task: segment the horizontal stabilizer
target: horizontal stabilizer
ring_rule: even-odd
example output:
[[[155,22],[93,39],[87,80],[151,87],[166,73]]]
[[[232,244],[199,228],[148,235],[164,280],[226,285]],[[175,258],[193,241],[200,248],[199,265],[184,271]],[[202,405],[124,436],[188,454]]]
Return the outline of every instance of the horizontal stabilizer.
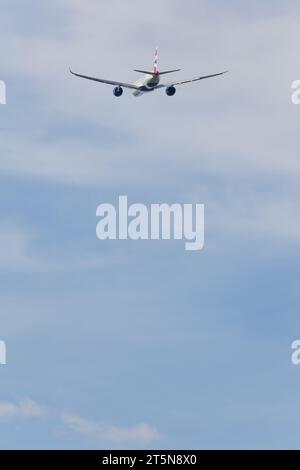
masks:
[[[149,71],[139,70],[133,70],[136,72],[145,74],[152,75],[150,76],[154,75],[154,73]]]
[[[175,69],[177,70],[173,70],[161,72],[156,73],[148,71],[142,70],[134,70],[135,72],[151,75],[163,75],[176,72],[178,72],[182,69]]]
[[[162,72],[159,72],[159,75],[163,75],[167,74],[181,71],[181,69],[177,69],[175,70],[166,71]]]

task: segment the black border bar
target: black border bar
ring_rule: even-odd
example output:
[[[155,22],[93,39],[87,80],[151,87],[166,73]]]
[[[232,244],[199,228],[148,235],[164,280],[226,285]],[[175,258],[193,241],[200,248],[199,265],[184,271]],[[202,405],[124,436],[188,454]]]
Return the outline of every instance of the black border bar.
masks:
[[[273,459],[279,464],[286,466],[289,461],[298,463],[300,455],[299,451],[206,451],[184,450],[170,451],[166,450],[152,451],[140,450],[124,451],[120,450],[114,451],[107,450],[79,451],[52,451],[48,450],[42,451],[0,451],[0,465],[5,464],[22,464],[22,468],[26,464],[46,464],[50,465],[75,463],[80,465],[98,468],[101,467],[105,468],[109,465],[120,466],[126,468],[139,468],[146,465],[150,468],[154,466],[178,465],[182,467],[195,467],[196,465],[207,464],[252,464],[256,463],[265,464],[271,463]]]

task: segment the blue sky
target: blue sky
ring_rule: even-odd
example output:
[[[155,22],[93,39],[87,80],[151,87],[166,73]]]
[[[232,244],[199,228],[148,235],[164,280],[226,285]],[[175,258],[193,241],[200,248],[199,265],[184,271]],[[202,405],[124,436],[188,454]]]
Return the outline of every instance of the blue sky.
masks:
[[[291,104],[291,82],[299,78],[298,38],[300,14],[293,2],[239,2],[154,0],[145,14],[139,2],[62,0],[17,2],[2,0],[0,20],[1,57],[0,78],[7,83],[7,106],[0,106],[1,131],[0,148],[0,338],[7,343],[8,364],[0,369],[0,447],[4,449],[223,448],[300,448],[298,438],[300,370],[291,364],[291,342],[299,337],[299,247],[300,243],[298,121],[300,108]],[[203,252],[186,253],[182,242],[100,242],[96,237],[96,207],[103,202],[116,203],[120,194],[127,194],[130,202],[204,203],[206,208],[206,240]],[[172,100],[162,92],[136,100],[127,92],[119,101],[113,98],[111,88],[75,79],[68,74],[69,65],[79,72],[132,82],[136,77],[132,69],[151,66],[155,45],[160,45],[161,68],[182,67],[180,79],[230,69],[226,77],[180,88]]]

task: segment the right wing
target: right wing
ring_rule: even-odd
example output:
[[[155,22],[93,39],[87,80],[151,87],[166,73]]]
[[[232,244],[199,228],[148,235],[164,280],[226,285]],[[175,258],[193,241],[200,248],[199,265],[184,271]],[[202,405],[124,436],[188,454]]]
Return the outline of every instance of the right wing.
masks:
[[[78,77],[98,82],[115,86],[120,86],[126,88],[137,90],[141,87],[136,86],[136,85],[119,82],[118,82],[96,78],[83,75],[82,75],[75,73],[70,69],[70,73]]]
[[[170,83],[166,85],[159,85],[158,88],[165,87],[175,86],[190,83],[195,82],[197,81],[215,77],[228,73],[227,71],[219,73],[210,75],[208,75],[199,77],[194,79],[177,82]]]

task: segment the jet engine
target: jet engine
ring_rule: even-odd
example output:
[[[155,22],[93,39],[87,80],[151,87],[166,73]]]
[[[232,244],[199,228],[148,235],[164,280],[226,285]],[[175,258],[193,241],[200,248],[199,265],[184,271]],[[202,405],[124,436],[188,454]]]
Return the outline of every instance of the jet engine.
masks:
[[[118,97],[122,96],[123,92],[123,88],[119,86],[117,87],[115,87],[113,91],[114,95],[117,97]]]
[[[169,96],[174,96],[176,92],[176,88],[173,86],[169,86],[171,87],[166,88],[166,94]]]

